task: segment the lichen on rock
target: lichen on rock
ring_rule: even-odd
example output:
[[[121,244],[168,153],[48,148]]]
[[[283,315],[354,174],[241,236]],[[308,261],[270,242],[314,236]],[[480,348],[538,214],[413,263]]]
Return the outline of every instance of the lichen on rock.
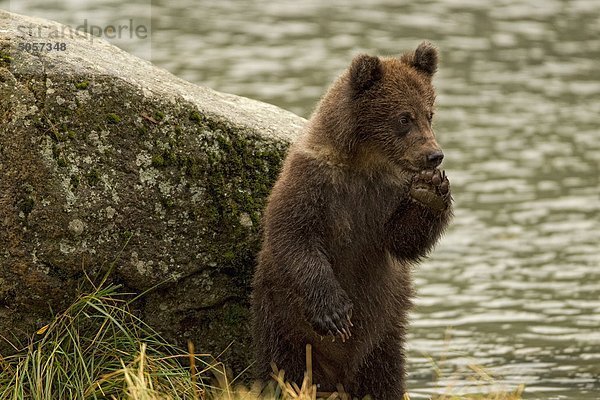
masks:
[[[249,284],[259,245],[259,224],[263,207],[287,149],[305,123],[303,119],[273,106],[190,84],[97,38],[92,43],[80,35],[66,36],[67,52],[28,53],[18,50],[18,43],[30,41],[17,27],[34,25],[43,36],[63,27],[55,22],[0,11],[0,87],[0,255],[0,335],[12,342],[0,341],[0,355],[22,345],[52,314],[73,299],[86,276],[101,276],[113,266],[111,278],[133,292],[151,291],[138,304],[140,314],[166,338],[183,345],[188,338],[194,340],[197,349],[218,354],[233,342],[224,359],[240,372],[250,361],[248,326]]]

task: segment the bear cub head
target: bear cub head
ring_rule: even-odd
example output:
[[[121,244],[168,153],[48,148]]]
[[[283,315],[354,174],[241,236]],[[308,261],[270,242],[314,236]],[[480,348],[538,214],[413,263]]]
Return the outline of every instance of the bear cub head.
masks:
[[[441,162],[444,156],[436,140],[432,125],[434,110],[435,93],[431,80],[437,69],[438,51],[430,42],[423,42],[412,52],[396,57],[379,57],[362,54],[355,57],[347,70],[332,86],[322,99],[311,120],[313,136],[322,136],[320,142],[325,143],[350,163],[383,166],[410,172],[435,169]]]

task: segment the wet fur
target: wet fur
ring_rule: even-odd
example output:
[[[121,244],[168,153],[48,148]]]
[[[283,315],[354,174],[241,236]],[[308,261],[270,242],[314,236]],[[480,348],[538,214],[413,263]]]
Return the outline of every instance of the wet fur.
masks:
[[[431,250],[445,228],[451,216],[450,203],[445,211],[435,211],[413,200],[409,194],[412,176],[422,167],[419,163],[425,153],[438,146],[426,117],[432,110],[435,95],[430,80],[437,66],[437,53],[432,46],[393,60],[360,55],[327,92],[311,119],[305,136],[290,148],[280,176],[272,191],[264,217],[264,238],[254,279],[253,308],[258,377],[268,381],[272,362],[286,371],[286,378],[301,384],[305,368],[305,348],[308,343],[313,347],[313,376],[321,391],[334,391],[339,383],[356,398],[369,394],[375,399],[400,399],[405,391],[405,366],[404,343],[408,324],[407,317],[414,293],[410,268]],[[318,334],[312,321],[347,306],[352,306],[352,336],[346,341]],[[412,113],[415,117],[414,135],[398,135],[393,129],[399,111]]]

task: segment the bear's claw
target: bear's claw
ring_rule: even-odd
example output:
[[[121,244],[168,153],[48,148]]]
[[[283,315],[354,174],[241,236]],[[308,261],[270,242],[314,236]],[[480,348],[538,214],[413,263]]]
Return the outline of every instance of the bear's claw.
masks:
[[[333,336],[332,340],[335,341],[335,337],[339,337],[344,342],[351,337],[350,327],[353,326],[351,321],[352,309],[352,305],[345,305],[336,311],[332,311],[323,315],[316,316],[312,321],[313,329],[320,335]]]
[[[436,170],[425,170],[414,176],[410,192],[411,197],[416,201],[430,208],[438,211],[442,211],[448,208],[451,200],[449,181],[444,171]]]

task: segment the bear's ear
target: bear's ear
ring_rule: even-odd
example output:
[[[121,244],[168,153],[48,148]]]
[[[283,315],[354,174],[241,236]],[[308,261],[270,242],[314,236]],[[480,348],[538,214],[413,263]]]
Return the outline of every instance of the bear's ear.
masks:
[[[438,50],[434,45],[427,41],[423,41],[416,49],[410,63],[413,67],[431,76],[437,71],[438,59]]]
[[[371,87],[381,79],[383,75],[383,67],[381,61],[378,57],[370,56],[362,53],[354,58],[351,64],[349,72],[351,86],[355,93],[359,94],[365,91]]]

